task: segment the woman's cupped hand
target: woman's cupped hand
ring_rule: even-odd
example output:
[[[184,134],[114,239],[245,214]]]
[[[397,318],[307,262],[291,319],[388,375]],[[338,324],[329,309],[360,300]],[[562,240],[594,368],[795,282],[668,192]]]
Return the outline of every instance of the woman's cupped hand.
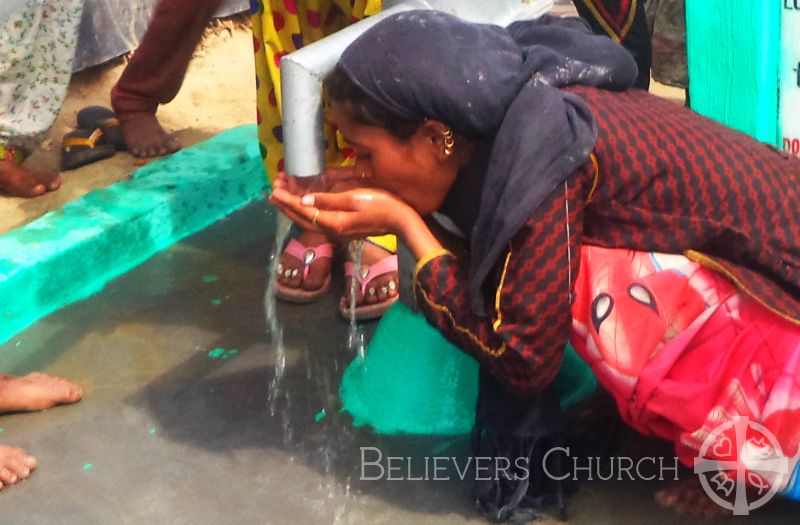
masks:
[[[291,192],[286,188],[276,184],[269,201],[306,231],[316,231],[341,240],[390,233],[401,234],[402,227],[409,215],[415,213],[411,207],[395,195],[382,190],[367,188],[350,189],[345,191],[310,193],[301,196]]]

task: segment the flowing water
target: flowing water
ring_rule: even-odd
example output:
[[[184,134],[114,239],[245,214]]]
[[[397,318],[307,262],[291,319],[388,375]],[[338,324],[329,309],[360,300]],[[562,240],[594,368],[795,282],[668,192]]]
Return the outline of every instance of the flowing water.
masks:
[[[285,369],[286,355],[283,338],[283,329],[278,320],[275,290],[280,255],[292,225],[291,221],[283,214],[277,214],[276,229],[273,247],[269,256],[267,285],[264,298],[264,306],[267,330],[267,338],[275,352],[274,374],[270,381],[268,399],[271,415],[276,415],[278,400],[280,396],[281,382]],[[361,275],[364,240],[354,240],[349,245],[350,257],[354,265],[354,272],[349,291],[349,326],[347,342],[348,349],[355,353],[360,360],[364,360],[366,343],[364,332],[357,322],[356,313],[356,301],[361,282],[356,276]]]
[[[351,242],[349,246],[349,251],[351,259],[353,263],[353,276],[351,280],[350,290],[349,315],[348,348],[357,354],[360,360],[363,361],[365,354],[365,341],[363,329],[358,324],[356,316],[356,305],[357,296],[361,283],[359,277],[362,270],[362,260],[364,240],[359,239]]]
[[[292,399],[289,391],[281,385],[286,366],[286,351],[282,324],[278,320],[275,290],[277,281],[280,256],[292,226],[291,221],[281,213],[277,215],[274,243],[269,256],[267,285],[264,297],[264,307],[267,331],[267,340],[274,352],[274,370],[268,385],[268,404],[270,416],[277,417],[282,431],[284,444],[289,447],[292,442],[294,434],[293,424],[290,418]],[[350,301],[347,349],[363,361],[365,354],[365,335],[356,318],[356,300],[361,281],[356,276],[360,275],[362,266],[363,240],[352,241],[348,246],[350,257],[354,265],[354,274],[349,291]],[[322,440],[317,450],[321,468],[326,476],[324,490],[334,493],[342,490],[340,484],[326,477],[332,472],[335,455],[336,440],[346,439],[346,435],[340,435],[335,439],[325,432],[326,436]],[[320,370],[311,360],[307,348],[305,354],[306,378],[316,383],[320,390],[334,397],[336,390],[331,381],[331,374],[341,375],[342,371],[338,365],[334,370]],[[349,480],[344,484],[345,500],[349,497],[350,484]],[[344,513],[345,507],[337,508],[336,515]],[[318,413],[318,417],[324,418],[326,414],[324,409]]]
[[[275,241],[269,257],[268,267],[267,284],[264,300],[267,332],[267,339],[271,344],[275,352],[274,374],[270,381],[268,399],[270,414],[274,417],[277,411],[277,406],[280,395],[281,381],[285,370],[286,356],[283,338],[283,327],[278,323],[275,290],[277,279],[277,274],[281,251],[292,226],[291,219],[278,212],[276,222]]]

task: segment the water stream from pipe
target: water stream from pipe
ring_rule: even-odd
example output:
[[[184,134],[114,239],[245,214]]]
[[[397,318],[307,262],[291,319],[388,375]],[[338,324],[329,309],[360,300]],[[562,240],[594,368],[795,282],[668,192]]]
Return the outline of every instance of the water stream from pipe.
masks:
[[[357,318],[357,295],[361,285],[360,277],[362,270],[362,259],[364,243],[363,239],[351,241],[348,248],[353,264],[353,274],[350,285],[349,320],[348,342],[347,343],[349,349],[357,354],[362,363],[365,355],[365,341],[363,329],[358,325]]]
[[[286,358],[283,336],[283,327],[278,323],[275,289],[277,281],[277,274],[281,251],[292,226],[291,219],[278,212],[276,222],[275,241],[269,257],[267,283],[264,299],[264,304],[267,332],[267,339],[271,344],[275,353],[274,373],[269,383],[268,392],[268,400],[271,417],[276,415],[281,386],[281,381],[285,370]]]
[[[268,380],[268,398],[269,412],[272,417],[277,417],[282,431],[284,446],[291,447],[294,439],[294,426],[290,416],[292,399],[288,390],[282,385],[286,364],[283,328],[278,318],[275,290],[278,277],[278,265],[283,248],[291,229],[292,223],[285,215],[277,214],[274,244],[269,255],[267,285],[264,297],[264,305],[266,321],[267,340],[274,353],[274,366],[272,375]],[[362,271],[363,240],[356,240],[348,245],[349,254],[354,266],[354,271],[349,290],[349,324],[347,342],[347,349],[363,361],[365,354],[365,335],[356,318],[356,301],[361,282],[358,278]],[[342,435],[324,438],[316,451],[325,477],[323,485],[331,500],[344,489],[345,502],[350,498],[350,479],[343,485],[331,476],[340,440],[347,439]],[[338,395],[333,377],[343,372],[339,366],[329,369],[320,370],[315,364],[307,348],[305,354],[306,378],[329,396]],[[334,514],[341,518],[346,511],[347,504],[339,503]]]

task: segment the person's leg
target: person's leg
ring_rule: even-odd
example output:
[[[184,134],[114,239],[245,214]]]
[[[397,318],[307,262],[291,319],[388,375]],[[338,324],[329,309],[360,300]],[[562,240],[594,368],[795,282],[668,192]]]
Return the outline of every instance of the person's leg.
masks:
[[[574,4],[581,17],[588,22],[594,32],[598,34],[605,34],[623,45],[633,56],[637,64],[639,73],[634,87],[647,90],[649,88],[652,53],[650,32],[646,20],[643,0],[632,0],[624,5],[620,0],[574,0]]]
[[[14,484],[27,478],[30,474],[32,470],[36,468],[37,462],[33,456],[27,454],[23,449],[4,445],[0,445],[0,491],[6,486]]]
[[[77,385],[56,377],[35,372],[24,376],[14,376],[0,375],[0,413],[37,411],[48,409],[60,404],[70,404],[79,401],[84,393]],[[0,490],[7,486],[18,482],[28,477],[33,469],[37,467],[37,460],[32,456],[27,454],[23,449],[0,445]]]
[[[36,1],[23,2],[4,15],[4,19],[0,24],[0,58],[0,126],[0,192],[13,196],[34,197],[59,188],[61,183],[59,173],[30,170],[21,165],[25,153],[34,150],[48,133],[60,110],[71,78],[77,34],[83,8],[83,0],[54,0],[46,2]]]
[[[298,289],[308,292],[320,290],[326,283],[331,273],[331,257],[317,257],[308,264],[308,271],[305,275],[304,268],[306,262],[284,250],[281,255],[279,264],[277,281],[282,286],[289,289]],[[314,232],[301,232],[295,239],[308,249],[314,249],[331,242],[325,235]]]
[[[12,159],[4,159],[3,154],[4,146],[0,145],[0,191],[9,196],[30,198],[40,196],[48,192],[57,190],[61,184],[61,176],[56,172],[45,172],[28,169]]]
[[[24,376],[16,376],[0,375],[0,413],[11,412],[23,412],[36,411],[48,409],[60,404],[70,404],[79,401],[83,394],[82,388],[68,381],[41,373],[34,372]]]
[[[156,117],[158,105],[168,103],[176,96],[182,84],[189,62],[205,28],[221,3],[221,0],[160,0],[157,4],[147,32],[111,93],[112,106],[118,117],[129,149],[136,156],[149,156],[162,155],[178,150],[180,144],[161,127]]]

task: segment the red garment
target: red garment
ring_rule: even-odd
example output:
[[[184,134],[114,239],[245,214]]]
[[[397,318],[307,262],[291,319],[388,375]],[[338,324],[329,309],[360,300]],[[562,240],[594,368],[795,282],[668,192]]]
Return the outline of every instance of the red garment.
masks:
[[[800,320],[800,208],[795,203],[800,202],[800,160],[674,103],[637,90],[617,93],[588,88],[570,89],[585,99],[598,122],[599,134],[595,151],[600,169],[597,189],[586,211],[583,242],[606,247],[619,247],[665,253],[685,253],[689,258],[724,274],[742,290],[775,313],[794,320]]]
[[[416,289],[421,310],[429,321],[519,395],[532,395],[546,387],[556,374],[571,329],[570,296],[577,274],[580,244],[682,254],[727,276],[738,288],[772,311],[797,323],[800,315],[800,210],[790,203],[800,202],[800,161],[677,105],[636,89],[621,93],[588,88],[573,88],[569,90],[585,98],[597,119],[599,133],[593,162],[577,172],[564,187],[557,187],[513,238],[508,253],[497,262],[495,280],[487,285],[486,298],[489,316],[477,316],[468,311],[466,299],[467,265],[451,255],[439,256],[423,266],[417,274]]]
[[[111,93],[112,106],[120,119],[125,120],[142,113],[155,114],[159,104],[167,104],[177,95],[194,51],[201,39],[205,29],[223,0],[160,0],[156,6],[147,32]]]
[[[672,441],[682,462],[691,467],[695,457],[731,462],[748,469],[759,470],[754,462],[780,456],[787,458],[787,473],[795,471],[800,454],[800,326],[781,319],[739,291],[721,275],[681,256],[613,249],[584,245],[581,250],[581,269],[575,289],[576,298],[572,306],[573,322],[571,341],[577,353],[590,364],[599,381],[616,400],[622,418],[637,431]],[[764,427],[774,441],[737,439],[732,422],[744,417],[747,431]],[[753,486],[788,488],[789,475],[782,478],[745,478]]]

